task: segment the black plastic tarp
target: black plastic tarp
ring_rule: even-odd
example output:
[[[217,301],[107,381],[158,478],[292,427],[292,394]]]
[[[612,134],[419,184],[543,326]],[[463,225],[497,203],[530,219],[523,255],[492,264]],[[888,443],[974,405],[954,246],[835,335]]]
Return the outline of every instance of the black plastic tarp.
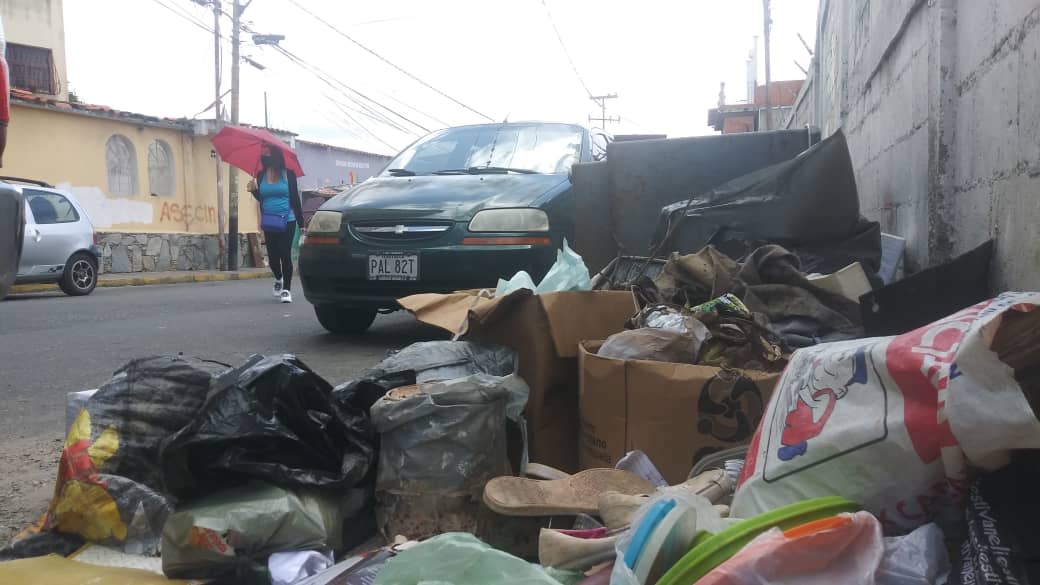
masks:
[[[854,232],[859,218],[859,202],[851,159],[844,134],[840,130],[793,159],[767,167],[732,180],[703,194],[663,207],[653,239],[660,252],[693,252],[708,244],[719,230],[731,230],[745,233],[749,239],[772,242],[791,242],[808,243],[844,239]]]

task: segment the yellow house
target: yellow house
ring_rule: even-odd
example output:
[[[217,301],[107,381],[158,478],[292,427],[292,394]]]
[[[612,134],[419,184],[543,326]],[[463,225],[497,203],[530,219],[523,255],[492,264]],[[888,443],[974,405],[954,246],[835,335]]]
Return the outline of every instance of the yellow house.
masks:
[[[15,89],[3,175],[42,180],[71,192],[83,205],[99,234],[99,245],[105,253],[104,270],[118,272],[153,270],[217,268],[222,249],[217,237],[218,227],[217,159],[210,142],[214,129],[213,120],[182,120],[162,119],[88,104],[60,102]],[[240,181],[239,216],[241,266],[254,266],[247,234],[258,232],[258,204],[244,189],[245,177]],[[226,165],[222,168],[226,188],[219,195],[227,208]],[[163,254],[165,240],[170,251]]]

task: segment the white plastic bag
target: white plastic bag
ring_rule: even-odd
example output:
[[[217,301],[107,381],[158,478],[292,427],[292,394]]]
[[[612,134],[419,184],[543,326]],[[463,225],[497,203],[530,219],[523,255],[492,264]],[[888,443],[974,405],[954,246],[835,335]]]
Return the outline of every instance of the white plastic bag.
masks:
[[[551,292],[574,291],[586,291],[591,290],[591,279],[588,269],[580,255],[573,251],[564,239],[562,250],[557,251],[557,259],[540,283],[536,287],[531,276],[525,271],[518,271],[510,280],[499,279],[495,292],[495,297],[500,298],[520,289],[527,289],[539,294]]]
[[[499,279],[495,292],[495,298],[500,298],[520,289],[527,289],[533,291],[537,288],[532,278],[527,272],[521,270],[515,274],[512,278],[507,281],[503,279]]]
[[[268,567],[271,577],[271,585],[293,585],[332,566],[335,563],[331,553],[316,551],[292,551],[272,553],[268,560]]]
[[[951,568],[951,564],[945,542],[944,534],[936,524],[930,523],[916,529],[907,536],[884,538],[885,553],[875,575],[877,585],[933,585],[946,583]]]
[[[573,291],[586,291],[591,290],[591,279],[588,269],[580,255],[574,252],[564,240],[562,249],[558,251],[556,261],[534,291],[538,294],[550,292]]]
[[[791,503],[822,496],[839,495],[857,502],[880,519],[886,534],[903,533],[948,512],[963,501],[970,483],[969,466],[992,470],[1004,464],[1011,449],[1040,448],[1040,425],[1011,369],[989,347],[1006,311],[1032,312],[1040,303],[1040,293],[1007,293],[900,336],[824,344],[796,351],[776,388],[751,445],[733,506],[733,516],[745,518]]]

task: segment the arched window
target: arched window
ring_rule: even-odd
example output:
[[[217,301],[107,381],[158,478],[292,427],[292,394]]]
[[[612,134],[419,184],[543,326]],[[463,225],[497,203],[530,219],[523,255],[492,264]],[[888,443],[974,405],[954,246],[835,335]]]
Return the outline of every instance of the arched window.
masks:
[[[124,196],[136,195],[138,191],[136,155],[133,145],[129,139],[116,133],[107,140],[105,154],[108,184],[108,190],[111,195]]]
[[[172,196],[175,192],[175,185],[174,162],[172,150],[166,142],[157,139],[150,144],[148,150],[148,167],[149,189],[150,194],[161,196]]]

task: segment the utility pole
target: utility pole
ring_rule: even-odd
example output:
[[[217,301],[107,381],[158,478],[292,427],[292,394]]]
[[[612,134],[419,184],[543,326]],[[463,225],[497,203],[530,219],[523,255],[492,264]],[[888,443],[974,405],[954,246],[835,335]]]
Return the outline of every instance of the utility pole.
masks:
[[[604,128],[607,123],[611,122],[615,122],[619,123],[621,120],[620,116],[616,117],[612,116],[608,118],[606,115],[606,100],[611,99],[615,99],[619,96],[615,93],[598,96],[590,96],[590,99],[596,103],[601,108],[601,116],[597,118],[589,116],[590,125],[594,121],[599,121]]]
[[[242,5],[240,0],[233,0],[232,23],[233,28],[232,33],[231,103],[230,112],[232,126],[239,124],[239,92],[241,16],[248,7],[252,0],[247,0],[246,4]],[[238,169],[231,167],[229,174],[229,203],[227,261],[227,270],[237,270],[239,266],[238,257]]]
[[[221,82],[221,67],[222,69],[220,24],[221,18],[221,0],[213,0],[215,57],[215,95],[214,110],[215,132],[219,132],[223,125],[222,115]],[[216,160],[218,231],[219,246],[226,247],[225,227],[226,215],[223,197],[223,163],[218,153]],[[226,261],[223,255],[218,254],[218,268],[227,269]]]
[[[763,0],[764,16],[764,44],[765,66],[765,108],[766,112],[765,121],[765,130],[773,130],[772,116],[771,95],[770,96],[771,84],[770,37],[771,20],[770,7],[770,0]]]

